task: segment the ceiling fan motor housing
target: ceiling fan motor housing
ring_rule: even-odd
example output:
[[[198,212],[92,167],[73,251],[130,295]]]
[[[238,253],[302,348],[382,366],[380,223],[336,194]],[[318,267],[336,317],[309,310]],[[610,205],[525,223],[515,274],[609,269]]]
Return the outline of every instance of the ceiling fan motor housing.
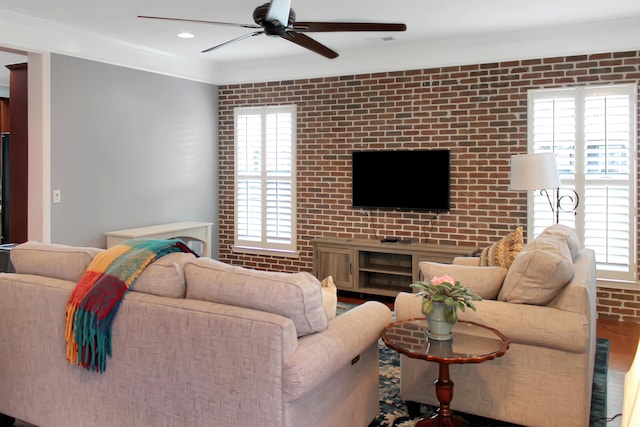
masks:
[[[265,34],[270,35],[276,36],[280,36],[284,35],[286,28],[294,24],[295,20],[295,13],[293,9],[290,9],[289,14],[287,26],[283,26],[279,21],[266,22],[265,19],[270,6],[269,2],[256,8],[253,13],[253,19],[255,23],[265,28]]]

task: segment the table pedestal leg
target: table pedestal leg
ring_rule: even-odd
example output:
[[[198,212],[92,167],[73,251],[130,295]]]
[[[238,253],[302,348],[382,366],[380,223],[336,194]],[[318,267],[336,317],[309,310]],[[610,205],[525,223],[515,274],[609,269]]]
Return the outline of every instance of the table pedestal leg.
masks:
[[[450,403],[453,397],[453,388],[454,384],[451,380],[449,374],[449,364],[443,363],[439,363],[439,379],[435,381],[436,395],[439,401],[439,407],[436,414],[432,418],[420,420],[415,427],[465,427],[466,423],[463,419],[452,414],[450,407]]]

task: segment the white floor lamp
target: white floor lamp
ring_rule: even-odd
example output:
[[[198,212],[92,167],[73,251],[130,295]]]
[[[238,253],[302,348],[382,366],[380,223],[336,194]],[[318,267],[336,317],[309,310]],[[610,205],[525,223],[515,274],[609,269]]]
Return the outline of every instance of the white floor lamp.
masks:
[[[510,190],[524,191],[539,190],[541,195],[546,196],[550,207],[555,216],[555,222],[559,223],[559,215],[560,211],[569,212],[575,212],[579,202],[579,197],[575,191],[568,189],[572,194],[560,196],[560,181],[554,153],[546,152],[548,153],[536,153],[521,155],[515,155],[511,157],[510,174]],[[570,208],[563,207],[562,204],[565,200],[571,203]],[[548,192],[552,189],[552,195]]]

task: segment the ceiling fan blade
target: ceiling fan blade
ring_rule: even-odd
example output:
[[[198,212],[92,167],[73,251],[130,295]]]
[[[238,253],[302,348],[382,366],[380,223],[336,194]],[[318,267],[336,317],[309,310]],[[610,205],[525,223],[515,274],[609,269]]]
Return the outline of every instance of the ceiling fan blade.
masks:
[[[264,31],[258,31],[256,32],[250,33],[236,38],[223,43],[204,50],[200,53],[206,53],[229,44],[246,39],[254,37],[260,35],[264,33]]]
[[[148,19],[163,20],[185,22],[199,23],[208,24],[223,25],[228,26],[239,27],[253,29],[258,29],[262,27],[254,24],[239,24],[235,23],[221,22],[202,20],[191,19],[173,18],[164,17],[150,16],[138,15],[138,18]]]
[[[368,23],[346,22],[295,22],[292,26],[293,29],[300,32],[337,32],[360,31],[406,31],[406,25],[399,23]]]
[[[265,18],[267,22],[278,21],[283,28],[288,26],[291,4],[291,0],[272,0]]]
[[[321,55],[329,59],[333,59],[339,56],[337,52],[334,51],[313,39],[301,33],[294,31],[287,31],[281,37],[298,45]]]

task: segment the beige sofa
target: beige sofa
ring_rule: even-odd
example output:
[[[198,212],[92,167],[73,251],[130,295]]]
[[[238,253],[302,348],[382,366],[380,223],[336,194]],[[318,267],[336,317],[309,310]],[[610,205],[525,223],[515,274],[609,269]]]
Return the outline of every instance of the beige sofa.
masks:
[[[450,365],[451,378],[455,384],[452,409],[463,412],[528,426],[544,426],[583,427],[589,425],[590,405],[595,353],[596,286],[594,251],[581,249],[574,231],[565,227],[556,225],[547,229],[516,256],[508,270],[499,266],[477,267],[479,259],[457,259],[454,265],[420,264],[426,279],[446,273],[484,295],[485,300],[477,302],[477,312],[469,310],[459,315],[460,320],[474,321],[499,330],[511,340],[510,348],[503,357],[479,364]],[[401,361],[401,392],[403,400],[438,406],[433,384],[438,375],[438,365],[402,356]],[[420,299],[410,293],[400,293],[396,300],[395,309],[397,320],[422,317]]]
[[[287,426],[366,426],[379,414],[378,339],[380,331],[391,321],[391,311],[382,303],[368,302],[330,321],[322,305],[320,283],[308,273],[268,273],[245,269],[182,253],[167,255],[148,267],[125,297],[113,324],[113,356],[107,359],[106,371],[101,375],[68,363],[65,357],[64,323],[66,303],[75,284],[98,249],[78,248],[30,242],[12,249],[11,257],[17,273],[0,273],[0,413],[43,427],[108,427]]]

